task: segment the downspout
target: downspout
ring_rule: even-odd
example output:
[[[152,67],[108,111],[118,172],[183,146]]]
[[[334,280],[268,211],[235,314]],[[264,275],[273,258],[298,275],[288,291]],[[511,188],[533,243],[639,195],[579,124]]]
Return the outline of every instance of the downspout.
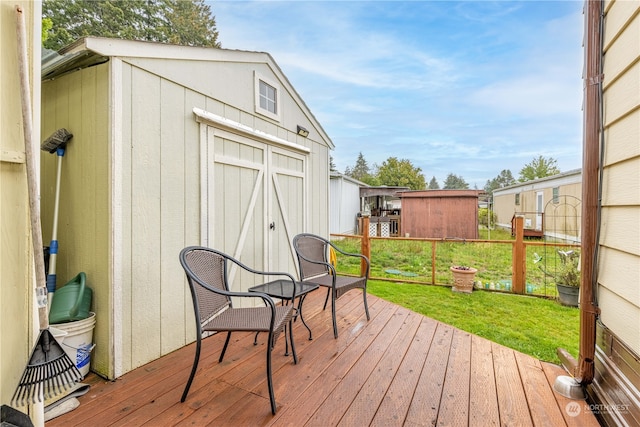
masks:
[[[604,139],[604,123],[602,115],[602,97],[603,15],[603,0],[586,0],[585,47],[584,104],[582,182],[581,253],[580,331],[579,360],[575,377],[580,384],[584,386],[591,384],[594,378],[594,366],[596,339],[596,320],[599,313],[596,300],[599,234],[601,193],[601,168],[600,159],[601,155],[600,138]]]

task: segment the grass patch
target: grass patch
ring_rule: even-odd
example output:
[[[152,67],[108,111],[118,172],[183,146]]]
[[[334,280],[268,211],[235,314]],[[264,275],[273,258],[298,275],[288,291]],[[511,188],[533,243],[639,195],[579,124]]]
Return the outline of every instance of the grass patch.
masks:
[[[555,350],[561,346],[577,358],[579,342],[579,309],[565,307],[554,301],[533,297],[482,291],[475,291],[471,294],[453,293],[449,287],[412,284],[402,284],[373,280],[368,281],[368,292],[379,297],[460,329],[477,335],[544,361],[560,363]]]

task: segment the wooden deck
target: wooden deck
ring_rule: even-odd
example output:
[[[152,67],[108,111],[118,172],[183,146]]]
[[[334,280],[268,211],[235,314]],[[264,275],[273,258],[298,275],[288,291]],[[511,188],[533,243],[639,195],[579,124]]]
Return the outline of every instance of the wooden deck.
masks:
[[[45,423],[47,427],[84,425],[101,426],[171,426],[175,425],[214,426],[474,426],[599,426],[598,422],[581,401],[570,401],[551,390],[555,377],[564,373],[560,367],[530,357],[369,295],[371,320],[366,322],[361,294],[353,290],[338,300],[339,338],[334,340],[331,327],[330,310],[321,311],[325,293],[321,290],[311,294],[305,304],[305,316],[315,336],[311,342],[301,322],[295,322],[294,333],[300,363],[294,365],[291,357],[284,357],[284,338],[280,338],[273,353],[274,386],[278,407],[276,416],[271,414],[266,383],[264,342],[266,335],[262,335],[258,346],[253,346],[253,334],[234,333],[223,363],[216,363],[223,341],[222,334],[204,340],[200,365],[186,403],[179,402],[194,356],[194,345],[190,345],[133,371],[112,382],[90,374],[84,381],[92,385],[90,391],[80,398],[80,408]],[[578,411],[566,411],[568,406]]]

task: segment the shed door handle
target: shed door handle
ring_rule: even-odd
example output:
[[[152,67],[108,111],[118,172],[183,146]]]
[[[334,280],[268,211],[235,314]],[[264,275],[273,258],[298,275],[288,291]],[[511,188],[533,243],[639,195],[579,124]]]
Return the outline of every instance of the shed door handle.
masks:
[[[271,222],[269,226],[269,227],[271,230],[275,230],[275,222]]]

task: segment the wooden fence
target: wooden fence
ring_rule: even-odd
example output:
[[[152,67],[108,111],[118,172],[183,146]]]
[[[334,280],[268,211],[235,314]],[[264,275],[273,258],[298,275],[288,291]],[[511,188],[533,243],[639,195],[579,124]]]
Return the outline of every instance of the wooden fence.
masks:
[[[552,278],[545,275],[536,262],[550,263],[544,265],[546,271],[554,271],[553,263],[557,263],[557,250],[573,250],[581,246],[575,244],[529,240],[524,237],[523,217],[515,219],[516,229],[515,240],[507,240],[412,238],[397,237],[387,238],[369,235],[368,218],[363,218],[362,236],[331,235],[335,238],[348,239],[360,239],[360,251],[370,259],[372,264],[370,275],[371,279],[409,283],[440,285],[451,285],[453,277],[449,271],[450,266],[456,264],[471,265],[478,269],[477,284],[486,289],[552,297],[556,295],[555,283]],[[409,245],[405,252],[420,252],[416,255],[425,263],[421,270],[416,273],[397,270],[384,263],[402,263],[402,255],[391,259],[380,260],[378,252],[383,252],[379,248],[388,242],[404,242]],[[466,245],[465,256],[455,255],[463,251],[456,245]],[[372,257],[372,246],[376,247]],[[536,252],[542,252],[544,256],[539,256]],[[365,265],[360,265],[361,272]],[[341,266],[348,270],[349,266]]]

